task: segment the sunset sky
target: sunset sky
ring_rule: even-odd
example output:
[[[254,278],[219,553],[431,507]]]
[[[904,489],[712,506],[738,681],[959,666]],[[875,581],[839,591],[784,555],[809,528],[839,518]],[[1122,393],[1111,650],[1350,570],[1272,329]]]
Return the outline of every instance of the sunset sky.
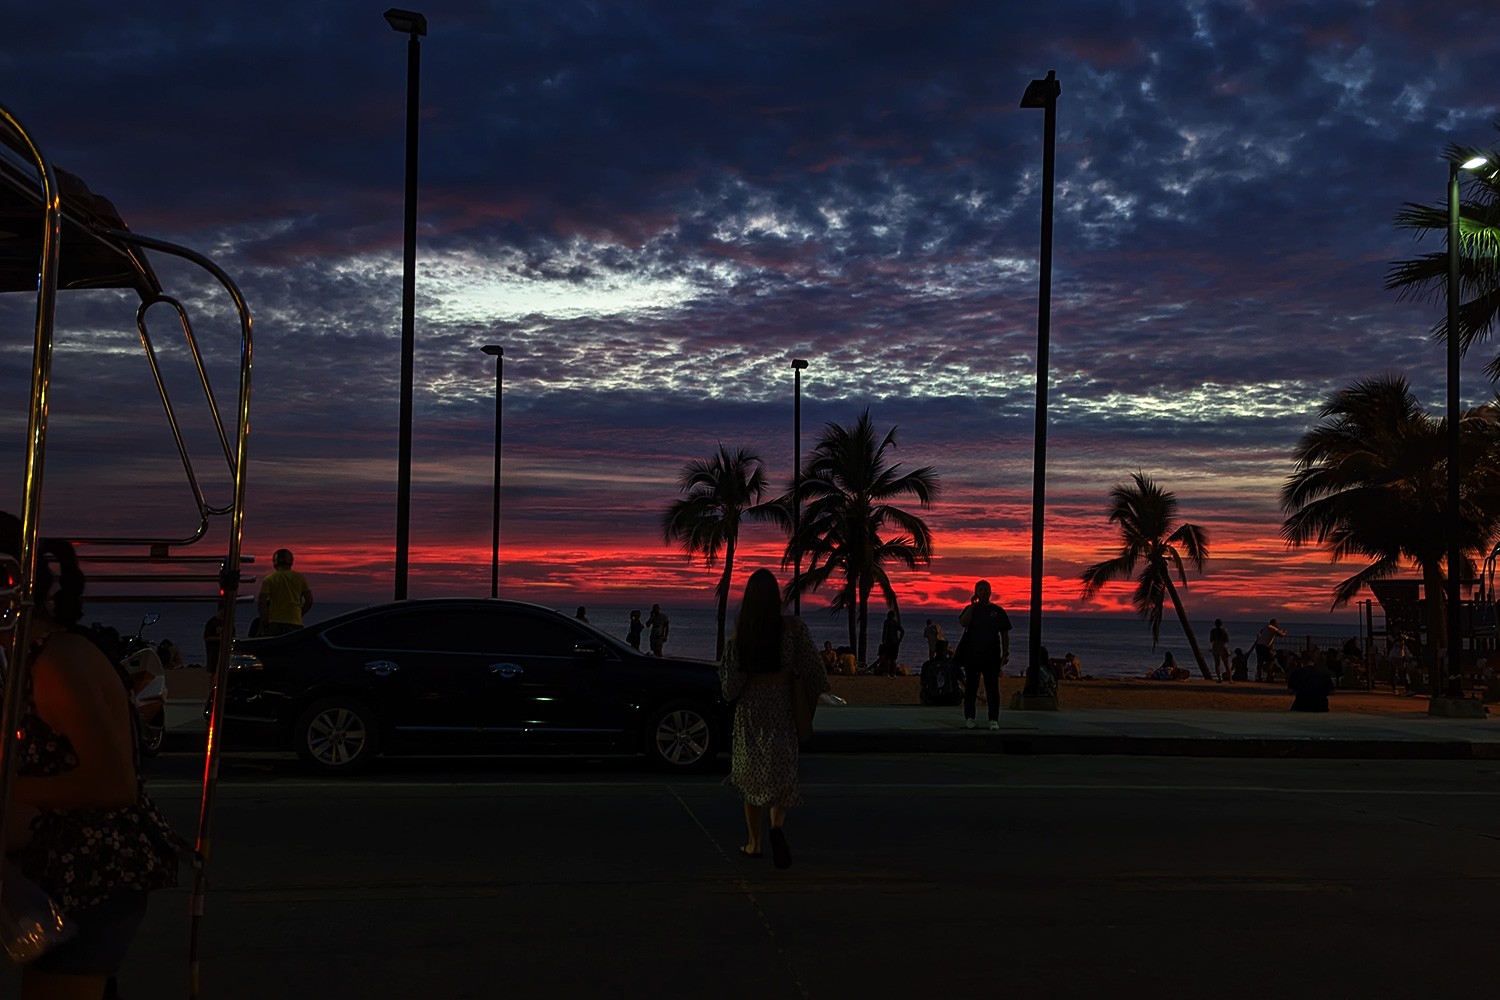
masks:
[[[1017,107],[1028,81],[1054,69],[1061,80],[1045,604],[1053,610],[1118,610],[1129,602],[1124,583],[1084,605],[1077,576],[1115,542],[1104,515],[1108,488],[1139,469],[1178,493],[1183,517],[1208,529],[1211,560],[1185,591],[1195,618],[1277,611],[1304,620],[1327,611],[1332,585],[1357,568],[1283,546],[1277,497],[1295,446],[1331,390],[1384,370],[1405,373],[1424,402],[1442,411],[1444,348],[1428,336],[1442,303],[1400,303],[1381,286],[1389,262],[1427,248],[1391,226],[1401,203],[1443,198],[1445,143],[1496,144],[1500,10],[1491,2],[1243,0],[1058,0],[1054,2],[414,2],[431,24],[423,44],[412,596],[488,593],[495,364],[477,346],[505,347],[502,594],[556,603],[708,601],[717,574],[661,542],[657,522],[682,464],[723,444],[758,451],[779,491],[792,471],[792,357],[804,357],[804,453],[825,421],[850,422],[867,406],[881,430],[898,425],[898,461],[937,467],[944,491],[926,514],[937,544],[931,569],[896,574],[902,602],[960,604],[981,575],[1016,609],[1027,603],[1042,113]],[[112,200],[134,230],[201,248],[239,280],[255,319],[254,411],[245,552],[291,547],[322,599],[389,598],[394,548],[406,42],[381,19],[383,4],[266,2],[104,4],[54,0],[9,11],[0,62],[0,101],[28,125],[51,159]],[[62,296],[43,530],[66,535],[192,529],[184,484],[123,293]],[[0,300],[0,461],[19,473],[32,298]],[[230,397],[237,337],[224,299],[187,270],[157,256],[158,270],[202,326],[221,402]],[[151,314],[180,406],[200,406],[170,314]],[[742,537],[741,573],[777,562],[782,540],[755,524]],[[1466,363],[1465,402],[1490,399],[1489,344]],[[199,416],[190,429],[216,501],[228,496]],[[16,510],[19,474],[0,504]]]

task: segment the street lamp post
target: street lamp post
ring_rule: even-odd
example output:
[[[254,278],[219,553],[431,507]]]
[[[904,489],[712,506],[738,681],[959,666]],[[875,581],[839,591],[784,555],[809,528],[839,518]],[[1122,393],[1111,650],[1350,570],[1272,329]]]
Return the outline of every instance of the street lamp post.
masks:
[[[1032,513],[1031,584],[1029,618],[1029,657],[1024,693],[1030,696],[1039,695],[1042,640],[1041,620],[1047,416],[1050,340],[1050,313],[1053,228],[1056,104],[1061,88],[1054,71],[1049,70],[1045,78],[1031,81],[1019,107],[1044,109],[1044,133],[1037,339],[1037,364]]]
[[[794,570],[793,587],[793,613],[800,616],[800,514],[801,510],[800,481],[801,470],[800,461],[800,414],[801,372],[808,367],[808,361],[801,359],[792,359],[792,366],[794,373],[794,465],[792,485]]]
[[[1445,697],[1462,699],[1461,568],[1461,524],[1460,501],[1461,472],[1459,459],[1460,423],[1460,373],[1461,339],[1459,329],[1459,311],[1461,292],[1459,280],[1460,206],[1459,169],[1474,170],[1487,164],[1486,157],[1476,156],[1461,164],[1455,159],[1449,162],[1448,198],[1447,275],[1447,484],[1446,527],[1448,538],[1447,620],[1448,672]]]
[[[481,346],[483,353],[496,357],[495,431],[492,518],[492,565],[490,598],[498,597],[500,529],[501,462],[502,448],[502,399],[503,377],[503,348],[496,345]]]
[[[394,31],[409,34],[406,124],[404,236],[403,258],[401,372],[398,461],[396,547],[394,595],[396,600],[406,600],[410,533],[411,460],[413,411],[414,329],[414,301],[415,279],[420,51],[419,36],[427,35],[427,22],[422,14],[391,7],[383,15]]]

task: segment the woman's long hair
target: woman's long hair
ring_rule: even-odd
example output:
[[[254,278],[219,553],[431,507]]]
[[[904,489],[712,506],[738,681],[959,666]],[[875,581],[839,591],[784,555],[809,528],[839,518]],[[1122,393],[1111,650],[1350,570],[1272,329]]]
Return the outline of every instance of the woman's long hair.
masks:
[[[42,538],[39,542],[35,585],[32,593],[37,605],[52,621],[64,626],[74,626],[83,615],[82,595],[86,581],[71,543],[64,539]],[[22,547],[22,526],[20,520],[7,512],[0,511],[0,552],[19,559]],[[48,557],[58,564],[55,575]]]
[[[781,612],[782,607],[779,585],[773,573],[761,568],[751,575],[747,582],[741,606],[737,616],[734,638],[739,659],[740,669],[747,673],[774,673],[780,669]]]

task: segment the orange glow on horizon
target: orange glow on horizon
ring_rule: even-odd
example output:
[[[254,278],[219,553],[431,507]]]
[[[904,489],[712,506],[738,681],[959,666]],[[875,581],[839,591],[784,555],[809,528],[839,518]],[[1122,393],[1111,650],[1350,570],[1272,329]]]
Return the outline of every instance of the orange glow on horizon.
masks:
[[[712,568],[653,538],[629,546],[616,535],[579,533],[563,539],[501,537],[501,595],[546,601],[670,600],[676,603],[710,604],[724,565],[721,557]],[[1357,564],[1333,566],[1319,550],[1288,552],[1278,535],[1237,525],[1210,527],[1210,557],[1202,574],[1188,567],[1188,582],[1178,587],[1189,615],[1195,618],[1275,612],[1320,616],[1328,613],[1333,586],[1357,569]],[[888,566],[899,603],[914,606],[963,606],[977,579],[988,579],[1005,607],[1024,610],[1030,601],[1029,536],[1023,532],[999,533],[965,529],[936,531],[937,551],[931,565],[914,570]],[[1133,581],[1113,582],[1088,602],[1081,598],[1079,576],[1088,565],[1113,555],[1112,539],[1102,523],[1085,530],[1054,530],[1047,538],[1042,607],[1049,612],[1130,613]],[[339,544],[289,541],[297,556],[296,568],[307,574],[320,600],[381,600],[388,596],[394,558],[392,549],[353,549]],[[469,536],[448,543],[428,541],[413,545],[409,556],[413,597],[488,594],[491,552],[489,543]],[[784,581],[792,570],[780,567],[781,541],[768,526],[748,525],[735,556],[734,595],[754,569],[769,568]]]

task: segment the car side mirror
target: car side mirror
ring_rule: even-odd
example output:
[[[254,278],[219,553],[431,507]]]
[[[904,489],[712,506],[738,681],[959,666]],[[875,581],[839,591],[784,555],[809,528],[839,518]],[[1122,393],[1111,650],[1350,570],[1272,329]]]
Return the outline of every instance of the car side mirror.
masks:
[[[605,647],[600,643],[592,641],[586,641],[575,644],[573,652],[576,658],[588,660],[603,660],[606,656]]]

